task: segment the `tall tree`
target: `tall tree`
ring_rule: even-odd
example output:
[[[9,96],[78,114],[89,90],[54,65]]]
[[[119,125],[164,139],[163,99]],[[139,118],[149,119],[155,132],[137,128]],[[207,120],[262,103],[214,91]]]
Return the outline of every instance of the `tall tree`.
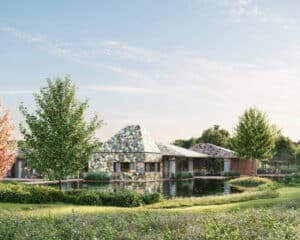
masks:
[[[238,155],[242,159],[250,159],[252,162],[252,174],[254,174],[254,162],[257,160],[263,160],[272,157],[275,144],[275,132],[274,128],[270,125],[268,120],[266,114],[262,112],[255,108],[250,108],[244,112],[244,114],[240,117],[239,122],[235,128],[233,137],[231,143],[233,149]]]
[[[272,160],[281,160],[286,162],[289,164],[294,164],[295,162],[296,147],[292,140],[287,137],[283,136],[284,135],[279,135],[275,140],[274,156],[273,156]]]
[[[23,153],[30,166],[37,170],[40,174],[49,179],[63,180],[67,177],[75,174],[86,166],[98,144],[94,136],[95,132],[101,125],[102,121],[100,121],[96,115],[89,121],[85,121],[84,114],[88,107],[88,101],[81,102],[76,99],[75,92],[75,85],[72,84],[69,76],[63,79],[57,78],[53,80],[48,79],[48,85],[40,90],[40,93],[34,95],[36,105],[36,109],[34,113],[29,113],[28,109],[21,104],[20,109],[25,118],[26,126],[21,125],[20,128],[25,140],[24,149]]]
[[[197,143],[210,143],[219,146],[223,147],[227,147],[229,146],[230,134],[226,129],[222,129],[219,125],[214,125],[214,126],[203,131],[203,132],[200,138],[198,140],[197,138]]]
[[[13,124],[8,110],[4,111],[1,111],[2,109],[1,102],[0,104],[0,178],[3,178],[7,173],[7,172],[12,166],[15,162],[16,158],[16,142],[13,136],[14,125]]]

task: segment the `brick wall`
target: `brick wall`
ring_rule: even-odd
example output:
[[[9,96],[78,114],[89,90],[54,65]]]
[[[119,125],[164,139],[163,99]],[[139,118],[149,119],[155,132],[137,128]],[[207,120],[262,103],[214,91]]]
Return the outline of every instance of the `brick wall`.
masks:
[[[252,168],[252,164],[251,160],[245,160],[235,159],[231,159],[231,171],[239,171],[241,175],[250,175],[252,174],[251,170]],[[256,176],[257,171],[256,160],[254,163],[254,172]]]

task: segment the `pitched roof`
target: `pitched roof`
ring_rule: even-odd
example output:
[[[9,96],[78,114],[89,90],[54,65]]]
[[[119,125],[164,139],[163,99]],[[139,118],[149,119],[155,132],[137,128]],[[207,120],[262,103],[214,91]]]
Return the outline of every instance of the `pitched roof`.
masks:
[[[160,151],[163,156],[178,156],[196,158],[204,158],[208,157],[206,154],[200,153],[193,151],[180,147],[174,145],[162,143],[156,143]]]
[[[123,153],[141,153],[145,152],[150,153],[161,153],[155,142],[150,136],[145,129],[144,129],[139,125],[129,125],[121,130],[107,141],[103,143],[99,149],[99,152],[107,153],[111,152],[118,153],[122,152]]]
[[[207,143],[199,143],[201,144],[197,144],[191,147],[190,150],[195,151],[199,153],[206,154],[210,156],[208,157],[215,158],[237,158],[237,157],[233,151],[222,147],[217,146],[213,144]]]

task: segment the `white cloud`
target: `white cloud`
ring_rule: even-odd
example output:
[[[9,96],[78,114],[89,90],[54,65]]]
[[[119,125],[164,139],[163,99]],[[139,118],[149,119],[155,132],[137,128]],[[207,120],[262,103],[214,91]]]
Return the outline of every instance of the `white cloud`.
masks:
[[[295,17],[288,16],[284,16],[279,13],[267,11],[267,10],[258,5],[259,1],[249,0],[218,0],[217,5],[222,8],[228,9],[232,17],[238,20],[245,18],[253,18],[261,22],[265,23],[269,23],[276,24],[281,26],[285,29],[293,29],[297,26],[297,22]]]

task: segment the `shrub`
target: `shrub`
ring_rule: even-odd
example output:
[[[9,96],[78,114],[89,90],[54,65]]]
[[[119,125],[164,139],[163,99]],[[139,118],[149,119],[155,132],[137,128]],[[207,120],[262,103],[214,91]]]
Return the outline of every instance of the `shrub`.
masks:
[[[151,204],[156,203],[161,201],[163,197],[162,196],[160,193],[156,192],[152,193],[147,193],[143,195],[143,202],[146,204]]]
[[[140,194],[134,191],[126,190],[123,190],[113,193],[113,204],[114,206],[129,207],[135,207],[139,206],[143,203],[142,194]]]
[[[263,184],[272,183],[272,181],[270,179],[257,177],[242,177],[240,178],[234,179],[229,181],[230,184],[235,186],[249,188],[253,187],[257,187]]]
[[[87,180],[93,180],[104,181],[108,181],[112,178],[111,177],[108,173],[104,172],[91,172],[87,173],[87,174],[84,179]]]
[[[188,172],[178,172],[174,174],[172,174],[172,178],[175,179],[186,179],[191,178],[193,177],[192,173]]]
[[[224,172],[224,176],[231,177],[240,177],[240,172],[238,171],[227,171],[229,172]]]
[[[29,197],[30,197],[30,193],[21,185],[17,184],[4,183],[6,184],[0,184],[0,202],[4,202],[21,203],[25,203],[27,202]]]
[[[291,166],[289,167],[282,167],[280,171],[282,174],[293,174],[299,172],[300,168],[299,170],[299,166]]]
[[[99,193],[98,193],[95,191],[81,191],[76,198],[75,203],[83,205],[102,205],[101,199],[99,197]]]
[[[1,182],[0,187],[0,202],[4,202],[25,203],[42,203],[55,202],[64,201],[64,193],[56,189],[49,187],[37,186],[23,185],[25,184],[8,183],[2,184]]]
[[[264,184],[258,186],[257,190],[260,191],[271,191],[275,190],[279,188],[279,184],[276,182],[272,182]]]
[[[29,195],[26,202],[31,203],[39,203],[58,202],[63,202],[64,200],[64,194],[63,192],[58,190],[51,187],[37,186],[28,186],[26,190],[29,192]]]

